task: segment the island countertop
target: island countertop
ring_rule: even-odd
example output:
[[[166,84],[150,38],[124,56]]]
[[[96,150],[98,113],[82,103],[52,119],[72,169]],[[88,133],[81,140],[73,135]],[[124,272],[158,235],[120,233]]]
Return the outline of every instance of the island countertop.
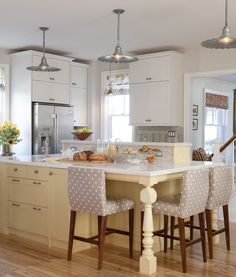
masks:
[[[159,176],[165,174],[169,174],[181,172],[191,169],[196,169],[206,167],[211,167],[217,165],[210,162],[198,162],[194,161],[182,163],[174,163],[164,158],[159,158],[154,162],[141,161],[140,163],[135,164],[127,162],[117,162],[103,163],[83,162],[73,161],[69,159],[68,160],[61,155],[50,155],[45,158],[44,156],[40,155],[21,155],[23,156],[4,157],[0,157],[0,163],[11,164],[31,165],[35,166],[46,167],[51,168],[66,169],[70,166],[75,166],[92,167],[102,169],[107,173],[123,174],[127,175],[152,176]]]

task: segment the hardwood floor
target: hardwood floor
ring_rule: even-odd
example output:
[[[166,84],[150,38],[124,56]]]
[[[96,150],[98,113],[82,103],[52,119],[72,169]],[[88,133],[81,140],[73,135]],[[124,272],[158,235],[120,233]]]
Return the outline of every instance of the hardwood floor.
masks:
[[[142,276],[138,271],[138,263],[139,253],[134,253],[134,258],[129,260],[129,251],[127,249],[106,245],[104,254],[103,271],[97,271],[97,256],[98,252],[96,247],[73,254],[71,263],[66,260],[67,252],[57,249],[49,249],[44,245],[12,236],[0,235],[0,276],[11,277],[77,277],[123,277]],[[221,241],[220,245],[214,246],[214,260],[209,260],[204,264],[202,260],[201,248],[199,244],[187,249],[187,258],[188,270],[186,274],[182,273],[180,249],[176,245],[172,251],[168,249],[167,254],[162,251],[156,254],[158,261],[158,273],[151,275],[161,277],[180,276],[191,277],[195,276],[208,277],[236,277],[236,236],[234,236],[236,229],[236,224],[231,224],[231,251],[227,253],[224,234],[221,235]]]

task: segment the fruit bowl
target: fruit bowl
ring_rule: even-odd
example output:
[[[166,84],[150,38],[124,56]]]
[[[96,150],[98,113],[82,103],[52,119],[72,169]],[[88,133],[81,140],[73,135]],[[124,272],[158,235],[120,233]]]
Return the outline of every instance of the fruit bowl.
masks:
[[[72,132],[72,133],[76,138],[80,140],[84,140],[88,138],[92,133],[93,132]]]

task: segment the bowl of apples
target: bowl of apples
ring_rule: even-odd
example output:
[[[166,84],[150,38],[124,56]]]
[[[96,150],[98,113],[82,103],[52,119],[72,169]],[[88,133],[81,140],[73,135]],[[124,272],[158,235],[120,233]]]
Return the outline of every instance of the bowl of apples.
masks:
[[[92,130],[88,128],[81,128],[74,130],[72,133],[76,138],[80,140],[84,140],[86,139],[92,134]]]

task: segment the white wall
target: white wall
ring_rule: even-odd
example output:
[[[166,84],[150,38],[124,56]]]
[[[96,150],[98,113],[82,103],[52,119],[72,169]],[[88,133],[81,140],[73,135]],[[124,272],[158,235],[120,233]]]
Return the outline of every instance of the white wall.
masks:
[[[8,53],[9,52],[5,49],[0,48],[0,63],[7,64],[9,64],[10,59]]]

